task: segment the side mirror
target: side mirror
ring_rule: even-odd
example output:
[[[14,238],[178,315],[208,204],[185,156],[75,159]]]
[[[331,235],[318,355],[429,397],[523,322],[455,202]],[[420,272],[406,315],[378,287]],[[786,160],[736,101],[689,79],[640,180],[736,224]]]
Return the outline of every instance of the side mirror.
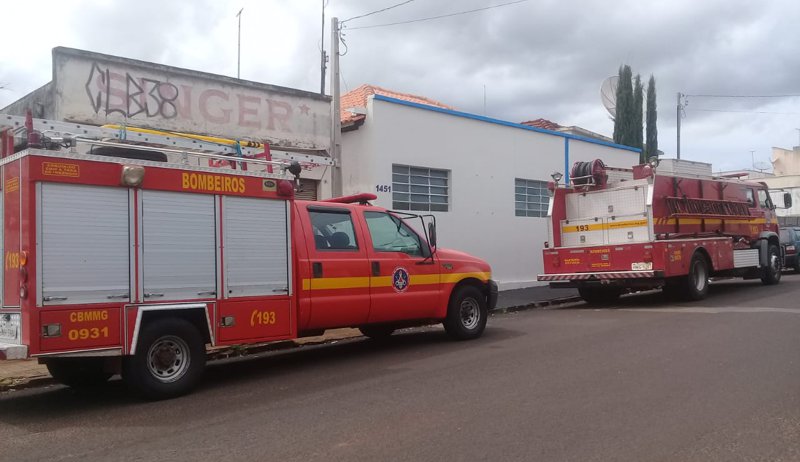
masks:
[[[436,230],[435,224],[431,222],[429,223],[428,224],[428,235],[429,243],[431,247],[436,247],[437,243]]]
[[[789,192],[785,192],[783,196],[784,202],[784,206],[787,210],[788,209],[792,207],[792,194]]]

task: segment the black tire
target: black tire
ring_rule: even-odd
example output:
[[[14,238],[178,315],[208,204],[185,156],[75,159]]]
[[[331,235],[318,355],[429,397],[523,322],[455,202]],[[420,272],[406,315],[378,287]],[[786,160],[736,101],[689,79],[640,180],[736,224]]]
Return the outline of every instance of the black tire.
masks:
[[[710,276],[708,263],[705,257],[699,253],[695,253],[692,257],[689,268],[688,274],[683,278],[683,282],[681,286],[682,290],[682,298],[691,301],[697,301],[706,298],[709,290],[709,278]]]
[[[475,339],[481,336],[484,331],[488,317],[488,310],[485,296],[477,287],[466,285],[456,288],[451,296],[446,317],[443,323],[445,330],[450,337],[456,340],[468,340]]]
[[[622,295],[623,289],[619,287],[615,287],[579,287],[578,290],[580,296],[590,305],[605,305],[613,303],[618,300],[621,295]]]
[[[389,338],[394,332],[395,328],[390,326],[382,325],[368,325],[359,327],[360,332],[366,337],[376,340],[381,340]]]
[[[111,377],[114,374],[106,371],[104,358],[52,358],[46,361],[46,366],[51,376],[60,383],[77,389],[98,387],[104,385]]]
[[[205,343],[200,333],[190,322],[177,318],[163,318],[147,324],[140,335],[137,343],[135,355],[126,358],[123,364],[123,378],[132,389],[145,398],[156,400],[172,398],[188,393],[199,382],[205,367],[206,358]]]
[[[782,262],[779,247],[771,243],[768,248],[767,260],[768,264],[762,271],[761,280],[764,285],[774,285],[779,283],[782,275]]]

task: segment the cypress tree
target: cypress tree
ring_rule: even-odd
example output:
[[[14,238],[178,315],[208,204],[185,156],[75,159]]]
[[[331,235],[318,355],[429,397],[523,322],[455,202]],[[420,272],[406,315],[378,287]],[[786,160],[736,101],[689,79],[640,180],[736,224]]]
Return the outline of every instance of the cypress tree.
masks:
[[[634,122],[633,118],[634,100],[632,78],[632,72],[629,65],[622,65],[619,71],[619,79],[616,96],[616,112],[614,132],[614,141],[619,144],[633,146],[634,141],[631,137],[633,131],[632,127]]]
[[[643,149],[643,137],[644,130],[643,123],[643,112],[644,108],[643,103],[643,85],[642,85],[640,76],[638,73],[634,80],[634,100],[632,116],[631,135],[631,140],[632,144],[628,145],[636,148]],[[643,150],[640,154],[640,161],[643,162],[644,152]]]
[[[645,159],[658,156],[657,123],[656,89],[654,76],[651,74],[648,84],[647,95],[646,126],[646,134]]]

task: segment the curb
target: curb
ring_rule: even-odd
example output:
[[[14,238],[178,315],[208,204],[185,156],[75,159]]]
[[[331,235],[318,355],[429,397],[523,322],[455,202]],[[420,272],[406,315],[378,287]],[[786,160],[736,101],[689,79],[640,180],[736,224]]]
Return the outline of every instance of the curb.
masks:
[[[571,303],[581,302],[584,300],[579,296],[572,296],[563,298],[548,300],[536,301],[525,304],[506,307],[502,308],[498,308],[493,311],[493,314],[501,314],[510,313],[532,309],[536,309],[556,306]]]

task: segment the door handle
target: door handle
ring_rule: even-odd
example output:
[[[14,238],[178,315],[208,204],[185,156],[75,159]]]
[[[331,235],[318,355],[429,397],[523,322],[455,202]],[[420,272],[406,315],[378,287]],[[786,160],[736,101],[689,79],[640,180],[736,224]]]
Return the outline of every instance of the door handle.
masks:
[[[197,295],[202,296],[212,296],[216,295],[216,291],[203,291],[201,292],[197,292]]]
[[[43,301],[64,301],[68,300],[68,297],[48,296],[44,297],[43,296]]]
[[[119,294],[117,295],[108,295],[107,298],[110,299],[125,299],[130,298],[129,294]]]
[[[144,296],[146,298],[158,297],[162,297],[165,295],[162,293],[145,293]]]
[[[380,276],[380,262],[374,261],[371,264],[372,272],[372,276]]]
[[[321,278],[323,273],[322,263],[320,262],[313,262],[312,265],[312,269],[313,277],[316,278]]]

